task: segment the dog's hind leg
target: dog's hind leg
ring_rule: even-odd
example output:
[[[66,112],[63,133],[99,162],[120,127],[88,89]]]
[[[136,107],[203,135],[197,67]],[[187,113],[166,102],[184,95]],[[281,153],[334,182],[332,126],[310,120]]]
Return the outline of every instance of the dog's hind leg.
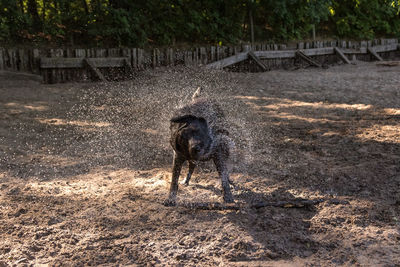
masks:
[[[185,161],[185,159],[178,155],[174,151],[173,163],[172,178],[171,182],[169,195],[168,199],[165,200],[163,204],[166,206],[175,206],[176,204],[176,197],[178,189],[178,181],[182,166]]]
[[[226,158],[223,157],[222,153],[217,153],[217,154],[213,159],[219,175],[221,179],[222,188],[223,192],[223,198],[226,203],[233,203],[234,201],[233,196],[231,192],[230,185],[229,173],[228,169],[226,165]]]
[[[195,162],[193,161],[189,161],[189,171],[185,179],[182,183],[186,186],[190,185],[189,184],[189,182],[196,166]]]

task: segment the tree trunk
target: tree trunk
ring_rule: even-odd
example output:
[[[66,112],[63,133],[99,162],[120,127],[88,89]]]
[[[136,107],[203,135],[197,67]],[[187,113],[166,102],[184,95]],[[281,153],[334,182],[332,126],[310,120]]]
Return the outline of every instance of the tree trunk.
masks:
[[[42,21],[44,24],[45,20],[46,10],[47,4],[47,0],[43,0],[42,16]]]
[[[35,0],[28,0],[27,5],[28,9],[28,13],[32,18],[32,28],[34,32],[37,32],[41,30],[41,21],[38,12],[37,8],[37,4]]]
[[[314,42],[316,38],[316,36],[315,23],[314,25],[313,23],[312,28],[312,36]]]
[[[250,3],[249,8],[249,15],[250,23],[251,39],[251,44],[254,45],[254,30],[253,17],[253,13],[252,11],[253,7],[252,3]]]
[[[82,3],[85,10],[86,15],[89,15],[89,10],[88,5],[86,1],[87,0],[82,0]]]
[[[19,5],[21,13],[24,14],[24,7],[23,0],[19,0]]]

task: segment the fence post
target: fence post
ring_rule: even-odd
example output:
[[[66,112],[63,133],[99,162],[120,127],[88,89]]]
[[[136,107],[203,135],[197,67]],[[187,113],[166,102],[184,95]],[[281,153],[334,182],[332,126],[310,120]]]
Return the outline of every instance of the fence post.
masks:
[[[155,48],[153,49],[152,58],[152,67],[155,68],[159,66],[160,66],[160,53],[159,49]]]
[[[51,72],[51,78],[50,76],[51,83],[56,83],[63,82],[65,81],[64,76],[65,78],[65,70],[61,69],[52,69]],[[50,56],[55,58],[64,57],[64,53],[63,49],[50,49]]]
[[[3,57],[4,52],[3,52],[4,50],[5,49],[0,47],[0,70],[4,69],[4,55]]]
[[[185,66],[189,66],[193,64],[193,61],[192,56],[193,52],[189,50],[188,50],[184,52],[184,58]]]
[[[199,64],[199,49],[197,48],[195,48],[193,54],[194,52],[194,58],[193,56],[194,64],[197,65]]]
[[[251,51],[251,46],[249,45],[243,45],[243,52],[247,52]]]
[[[18,49],[18,58],[19,66],[18,70],[21,71],[28,71],[29,69],[29,53],[27,49]]]
[[[201,64],[207,64],[207,54],[206,49],[205,47],[201,47],[200,50],[200,58]]]
[[[131,51],[131,64],[133,69],[136,70],[138,69],[137,64],[137,49],[135,48],[130,49]]]
[[[210,51],[211,56],[210,54],[211,62],[217,61],[216,60],[216,50],[215,46],[211,46]]]
[[[143,62],[144,58],[143,60],[143,49],[140,49],[139,47],[138,52],[138,57],[137,55],[138,63],[138,69],[142,70],[144,69]]]

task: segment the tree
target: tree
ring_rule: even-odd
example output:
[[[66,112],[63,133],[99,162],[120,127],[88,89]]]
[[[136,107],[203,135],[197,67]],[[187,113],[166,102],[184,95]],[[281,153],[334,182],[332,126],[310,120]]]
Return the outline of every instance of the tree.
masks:
[[[400,36],[400,0],[202,0],[196,1],[184,0],[22,0],[0,0],[0,42],[14,43],[29,42],[76,45],[125,46],[158,46],[180,44],[220,44],[248,42],[254,34],[255,41],[282,41],[309,38],[314,25],[318,33],[340,38],[367,39],[385,36]],[[251,28],[250,21],[254,21]]]
[[[31,23],[33,31],[37,32],[41,30],[42,26],[41,25],[41,20],[38,13],[37,4],[35,0],[29,0],[27,1],[28,13],[32,20],[32,23]]]
[[[334,32],[337,36],[354,38],[359,39],[370,39],[379,36],[399,36],[400,32],[400,19],[399,15],[400,1],[384,0],[359,0],[355,1],[351,0],[343,0],[339,1],[332,1],[332,14],[331,21],[334,26]]]

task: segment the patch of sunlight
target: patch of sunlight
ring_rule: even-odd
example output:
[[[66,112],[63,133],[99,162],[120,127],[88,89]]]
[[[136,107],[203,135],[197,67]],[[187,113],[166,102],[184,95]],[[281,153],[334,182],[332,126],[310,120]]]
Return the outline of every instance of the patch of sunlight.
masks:
[[[159,135],[159,131],[158,130],[150,129],[152,128],[148,128],[140,130],[142,132],[147,134],[158,135]]]
[[[327,109],[336,109],[359,110],[365,110],[369,109],[373,107],[372,105],[360,104],[350,104],[336,103],[314,102],[310,102],[298,101],[285,98],[264,97],[248,96],[237,96],[236,98],[248,100],[260,100],[271,101],[275,104],[263,105],[258,105],[259,108],[265,108],[275,110],[283,108],[304,107],[318,108]]]
[[[268,105],[262,106],[263,108],[276,109],[284,108],[301,107],[321,108],[324,109],[338,109],[357,110],[366,110],[372,108],[372,106],[371,105],[359,104],[355,104],[351,105],[347,104],[329,104],[321,102],[311,103],[296,101],[292,101],[289,103],[280,103],[272,105]]]
[[[342,135],[338,132],[330,131],[328,131],[324,133],[323,132],[322,136],[329,137],[329,136]]]
[[[288,138],[284,139],[284,141],[290,143],[300,145],[304,143],[304,140],[299,138]]]
[[[384,108],[386,109],[383,109],[386,114],[389,115],[400,115],[400,109],[388,108]]]
[[[23,104],[14,102],[10,102],[5,104],[6,107],[15,109],[19,109],[22,111],[26,110],[37,111],[44,111],[48,109],[48,106],[44,105],[45,104],[41,102],[29,104]]]
[[[145,190],[152,190],[158,188],[163,188],[169,185],[169,171],[162,170],[158,169],[155,169],[150,171],[142,173],[134,178],[130,182],[133,186],[138,187]]]
[[[329,11],[332,17],[333,16],[335,15],[335,9],[334,11],[333,7],[330,6],[329,9]]]
[[[169,184],[169,172],[159,169],[155,169],[148,171],[138,171],[127,169],[122,169],[115,171],[109,171],[98,169],[85,174],[72,177],[68,180],[38,181],[33,181],[28,185],[33,189],[41,193],[45,192],[50,193],[53,195],[66,196],[99,197],[130,189],[135,189],[145,193],[160,189],[164,190]]]
[[[47,118],[49,119],[38,118],[37,120],[41,123],[45,124],[58,125],[71,125],[83,127],[89,127],[87,126],[96,127],[107,127],[112,126],[112,124],[108,122],[96,122],[82,121],[72,120],[68,120],[57,118]]]
[[[373,126],[365,129],[360,133],[356,136],[359,138],[363,140],[368,141],[372,140],[373,141],[382,142],[395,143],[400,144],[400,125],[375,125]]]
[[[270,111],[268,112],[264,112],[262,113],[267,113],[269,117],[277,118],[281,119],[290,120],[298,120],[305,121],[311,123],[335,123],[339,122],[338,120],[334,120],[322,118],[313,118],[295,115],[289,113],[283,112],[276,112]]]

